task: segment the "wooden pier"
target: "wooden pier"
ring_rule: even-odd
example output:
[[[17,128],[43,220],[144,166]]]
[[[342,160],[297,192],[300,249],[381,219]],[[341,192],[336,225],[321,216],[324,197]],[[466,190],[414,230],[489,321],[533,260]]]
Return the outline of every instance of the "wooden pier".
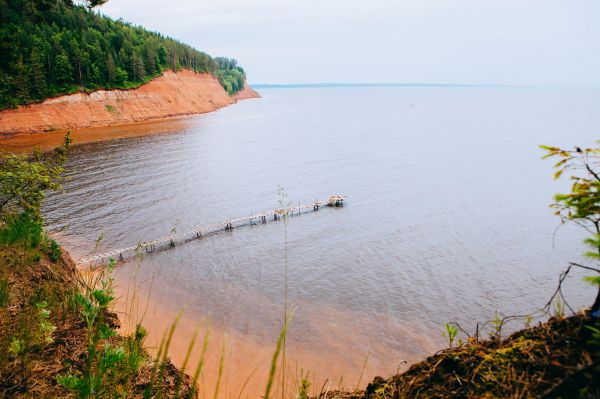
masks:
[[[192,230],[182,233],[177,233],[161,238],[150,241],[141,242],[134,246],[117,249],[104,253],[82,258],[77,261],[77,265],[88,265],[93,266],[99,264],[103,264],[107,259],[112,258],[116,260],[124,260],[125,257],[132,254],[146,253],[150,253],[161,247],[175,246],[176,242],[183,242],[207,236],[222,231],[230,231],[236,228],[250,225],[265,224],[269,222],[278,221],[285,217],[290,217],[299,215],[308,212],[317,212],[322,206],[335,207],[343,207],[346,196],[340,195],[331,195],[325,203],[317,200],[310,204],[302,205],[300,204],[296,207],[271,210],[236,219],[228,219],[219,223],[204,226],[200,226]]]

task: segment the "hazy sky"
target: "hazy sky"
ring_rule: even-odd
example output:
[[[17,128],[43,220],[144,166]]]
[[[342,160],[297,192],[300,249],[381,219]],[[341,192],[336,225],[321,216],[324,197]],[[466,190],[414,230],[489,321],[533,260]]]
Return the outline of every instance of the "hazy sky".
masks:
[[[100,11],[115,18],[121,18],[174,37],[214,56],[221,55],[236,58],[246,70],[250,83],[367,82],[415,82],[448,83],[600,86],[600,0],[291,0],[110,0]]]

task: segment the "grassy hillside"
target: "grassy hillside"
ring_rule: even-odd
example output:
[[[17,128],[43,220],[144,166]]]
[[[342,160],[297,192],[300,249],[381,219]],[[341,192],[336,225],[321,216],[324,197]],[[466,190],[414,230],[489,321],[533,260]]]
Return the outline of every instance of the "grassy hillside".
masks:
[[[45,234],[40,209],[45,190],[60,189],[63,169],[71,141],[67,133],[63,146],[44,154],[37,151],[32,155],[7,155],[0,163],[0,275],[0,397],[53,398],[63,397],[108,398],[195,397],[193,384],[189,377],[174,367],[168,359],[168,342],[154,359],[144,349],[145,330],[138,324],[128,336],[118,336],[119,318],[110,310],[114,297],[113,288],[114,280],[111,276],[112,262],[105,271],[83,276],[54,240]]]
[[[243,88],[245,73],[235,60],[223,58],[214,58],[183,43],[120,20],[116,21],[98,14],[83,6],[74,4],[69,0],[0,0],[0,81],[0,110],[80,90],[93,90],[101,88],[130,88],[139,86],[167,69],[177,70],[183,68],[212,74],[217,77],[227,92],[232,95]]]
[[[6,231],[2,231],[0,250],[0,397],[55,398],[61,397],[130,398],[157,397],[193,397],[190,378],[178,370],[166,359],[152,359],[143,348],[145,332],[140,326],[133,335],[123,337],[116,334],[119,322],[116,314],[110,312],[101,302],[111,296],[110,288],[102,286],[101,279],[94,288],[84,282],[70,259],[62,254],[59,248],[51,240],[44,238],[33,247],[20,239],[9,245],[6,240]]]

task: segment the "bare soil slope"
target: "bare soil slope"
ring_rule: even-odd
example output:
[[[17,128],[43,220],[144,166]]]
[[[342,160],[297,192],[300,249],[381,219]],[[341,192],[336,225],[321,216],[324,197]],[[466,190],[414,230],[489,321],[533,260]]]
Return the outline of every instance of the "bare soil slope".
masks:
[[[161,76],[135,89],[127,90],[100,90],[90,93],[79,92],[74,94],[48,99],[43,102],[0,112],[0,133],[7,135],[48,131],[126,124],[141,121],[193,114],[210,112],[231,104],[240,99],[260,97],[247,84],[243,90],[232,97],[228,95],[215,77],[209,74],[200,74],[185,69],[177,72],[167,71]]]

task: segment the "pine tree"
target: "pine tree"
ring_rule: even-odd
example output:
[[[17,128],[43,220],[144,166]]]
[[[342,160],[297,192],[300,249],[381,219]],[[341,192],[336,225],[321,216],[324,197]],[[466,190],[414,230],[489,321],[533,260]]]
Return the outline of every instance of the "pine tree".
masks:
[[[46,77],[44,69],[44,66],[40,52],[36,49],[33,49],[30,58],[30,73],[31,91],[34,98],[38,99],[42,99],[46,92]]]
[[[175,40],[120,21],[115,21],[88,10],[104,2],[103,0],[85,0],[78,2],[70,0],[0,0],[0,104],[1,109],[42,99],[46,97],[68,93],[76,85],[86,89],[132,87],[168,68],[175,70],[185,68],[214,74],[231,95],[242,87],[245,75],[235,61],[226,58],[215,60],[206,54]]]
[[[114,60],[111,54],[109,52],[106,65],[107,79],[107,83],[108,81],[109,85],[115,82],[116,74],[116,69]]]
[[[135,53],[132,58],[133,74],[134,80],[137,81],[142,81],[145,79],[146,75],[144,64],[144,63],[141,57],[138,53]]]
[[[55,78],[58,84],[64,87],[65,86],[72,81],[73,69],[70,62],[69,57],[63,52],[56,56],[55,61]]]
[[[22,102],[29,100],[29,88],[27,76],[27,72],[21,56],[16,66],[16,71],[14,82],[14,88],[16,97]]]

